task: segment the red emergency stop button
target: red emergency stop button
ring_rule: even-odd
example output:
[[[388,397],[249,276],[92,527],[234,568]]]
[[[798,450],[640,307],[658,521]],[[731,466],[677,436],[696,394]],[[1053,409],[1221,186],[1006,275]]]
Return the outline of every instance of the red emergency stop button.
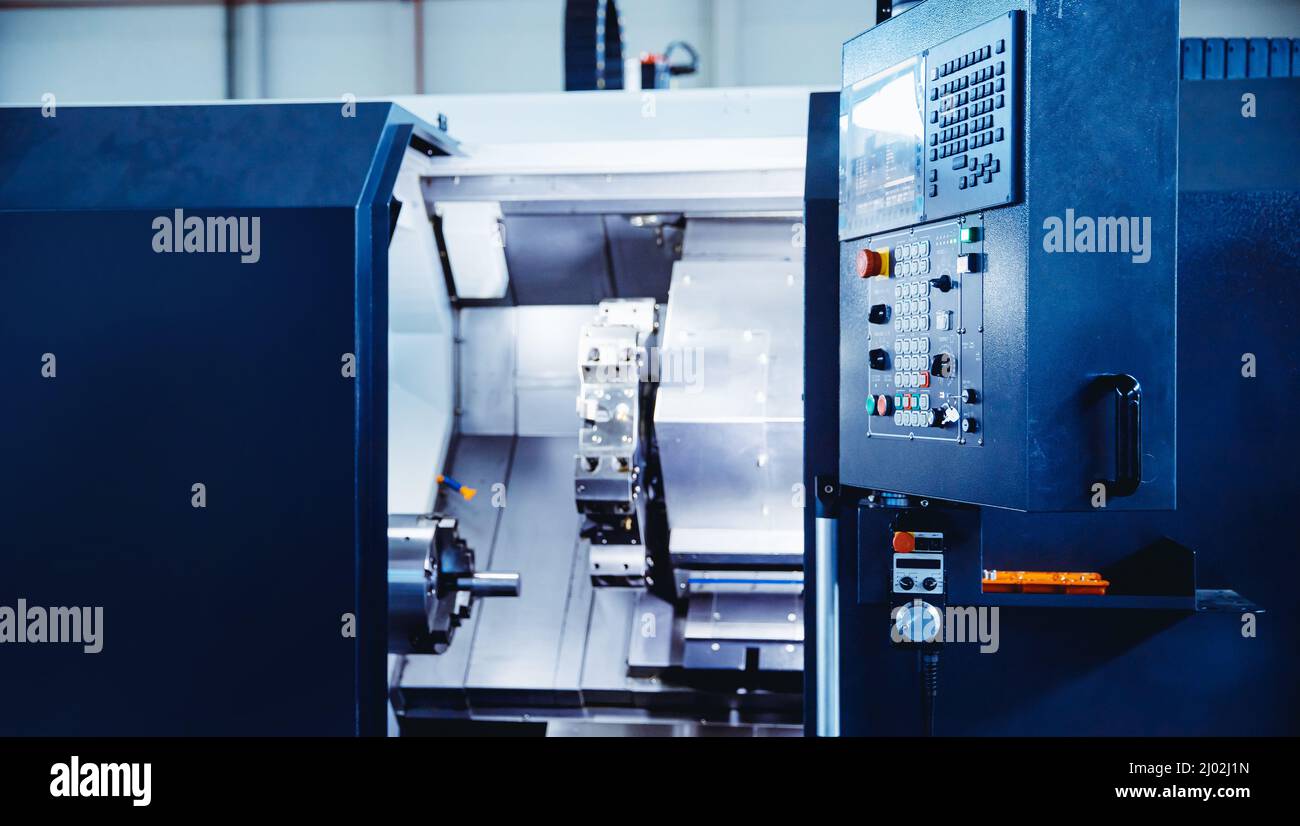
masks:
[[[862,248],[858,253],[856,261],[856,265],[859,276],[864,278],[871,277],[881,274],[882,268],[882,257],[880,253],[870,249]]]
[[[915,550],[915,537],[912,532],[894,532],[892,543],[894,551],[898,553],[909,553]]]

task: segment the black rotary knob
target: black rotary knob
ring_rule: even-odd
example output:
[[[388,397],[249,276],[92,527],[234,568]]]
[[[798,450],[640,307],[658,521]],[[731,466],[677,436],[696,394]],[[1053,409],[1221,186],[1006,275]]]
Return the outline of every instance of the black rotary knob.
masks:
[[[932,577],[928,577],[923,580],[922,585],[923,588],[928,591],[933,591],[937,586],[937,580]]]
[[[944,352],[935,355],[932,359],[931,364],[931,375],[944,378],[950,378],[956,374],[956,362],[954,357],[950,353]]]
[[[881,370],[889,370],[889,359],[888,352],[882,348],[874,348],[869,351],[869,364],[872,369]]]
[[[900,587],[905,590],[911,590],[914,586],[914,581],[911,577],[905,576],[899,580]]]
[[[930,279],[929,284],[943,293],[948,293],[951,289],[953,284],[952,280],[948,274],[944,274],[938,277]]]
[[[874,304],[869,311],[869,322],[873,324],[882,325],[887,323],[889,316],[889,308],[887,304]]]

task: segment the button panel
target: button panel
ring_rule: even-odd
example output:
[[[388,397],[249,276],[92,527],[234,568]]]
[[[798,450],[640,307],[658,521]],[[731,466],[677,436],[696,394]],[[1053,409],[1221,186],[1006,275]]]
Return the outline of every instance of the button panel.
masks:
[[[927,173],[937,173],[927,177],[923,213],[929,220],[1012,203],[1018,196],[1018,135],[1015,127],[1019,105],[1020,12],[1010,12],[929,50],[926,55],[927,73],[925,136]]]
[[[969,442],[970,431],[959,426],[966,418],[980,419],[977,400],[982,398],[982,266],[971,272],[961,271],[959,261],[983,259],[982,228],[977,215],[864,238],[862,248],[883,251],[892,263],[890,273],[866,280],[872,316],[865,358],[869,363],[865,405],[870,435]]]

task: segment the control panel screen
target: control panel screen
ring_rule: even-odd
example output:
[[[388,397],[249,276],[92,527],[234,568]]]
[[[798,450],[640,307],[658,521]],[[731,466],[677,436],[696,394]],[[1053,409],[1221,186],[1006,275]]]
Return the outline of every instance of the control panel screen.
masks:
[[[841,90],[839,239],[845,241],[872,234],[1011,204],[1019,198],[1019,127],[1022,12],[1011,11]]]
[[[844,89],[841,100],[841,185],[840,238],[856,237],[879,228],[908,225],[920,220],[923,207],[925,88],[924,62],[918,55]]]

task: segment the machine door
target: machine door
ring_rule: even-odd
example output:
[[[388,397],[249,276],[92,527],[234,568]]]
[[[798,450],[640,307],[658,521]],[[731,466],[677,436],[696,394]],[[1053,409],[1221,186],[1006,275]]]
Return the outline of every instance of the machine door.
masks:
[[[336,104],[0,110],[0,245],[5,253],[0,308],[0,423],[8,441],[0,481],[0,613],[12,609],[2,653],[6,678],[0,691],[0,734],[345,734],[383,731],[384,647],[386,340],[386,289],[389,194],[413,130],[409,118],[389,104],[366,104],[342,113]]]

